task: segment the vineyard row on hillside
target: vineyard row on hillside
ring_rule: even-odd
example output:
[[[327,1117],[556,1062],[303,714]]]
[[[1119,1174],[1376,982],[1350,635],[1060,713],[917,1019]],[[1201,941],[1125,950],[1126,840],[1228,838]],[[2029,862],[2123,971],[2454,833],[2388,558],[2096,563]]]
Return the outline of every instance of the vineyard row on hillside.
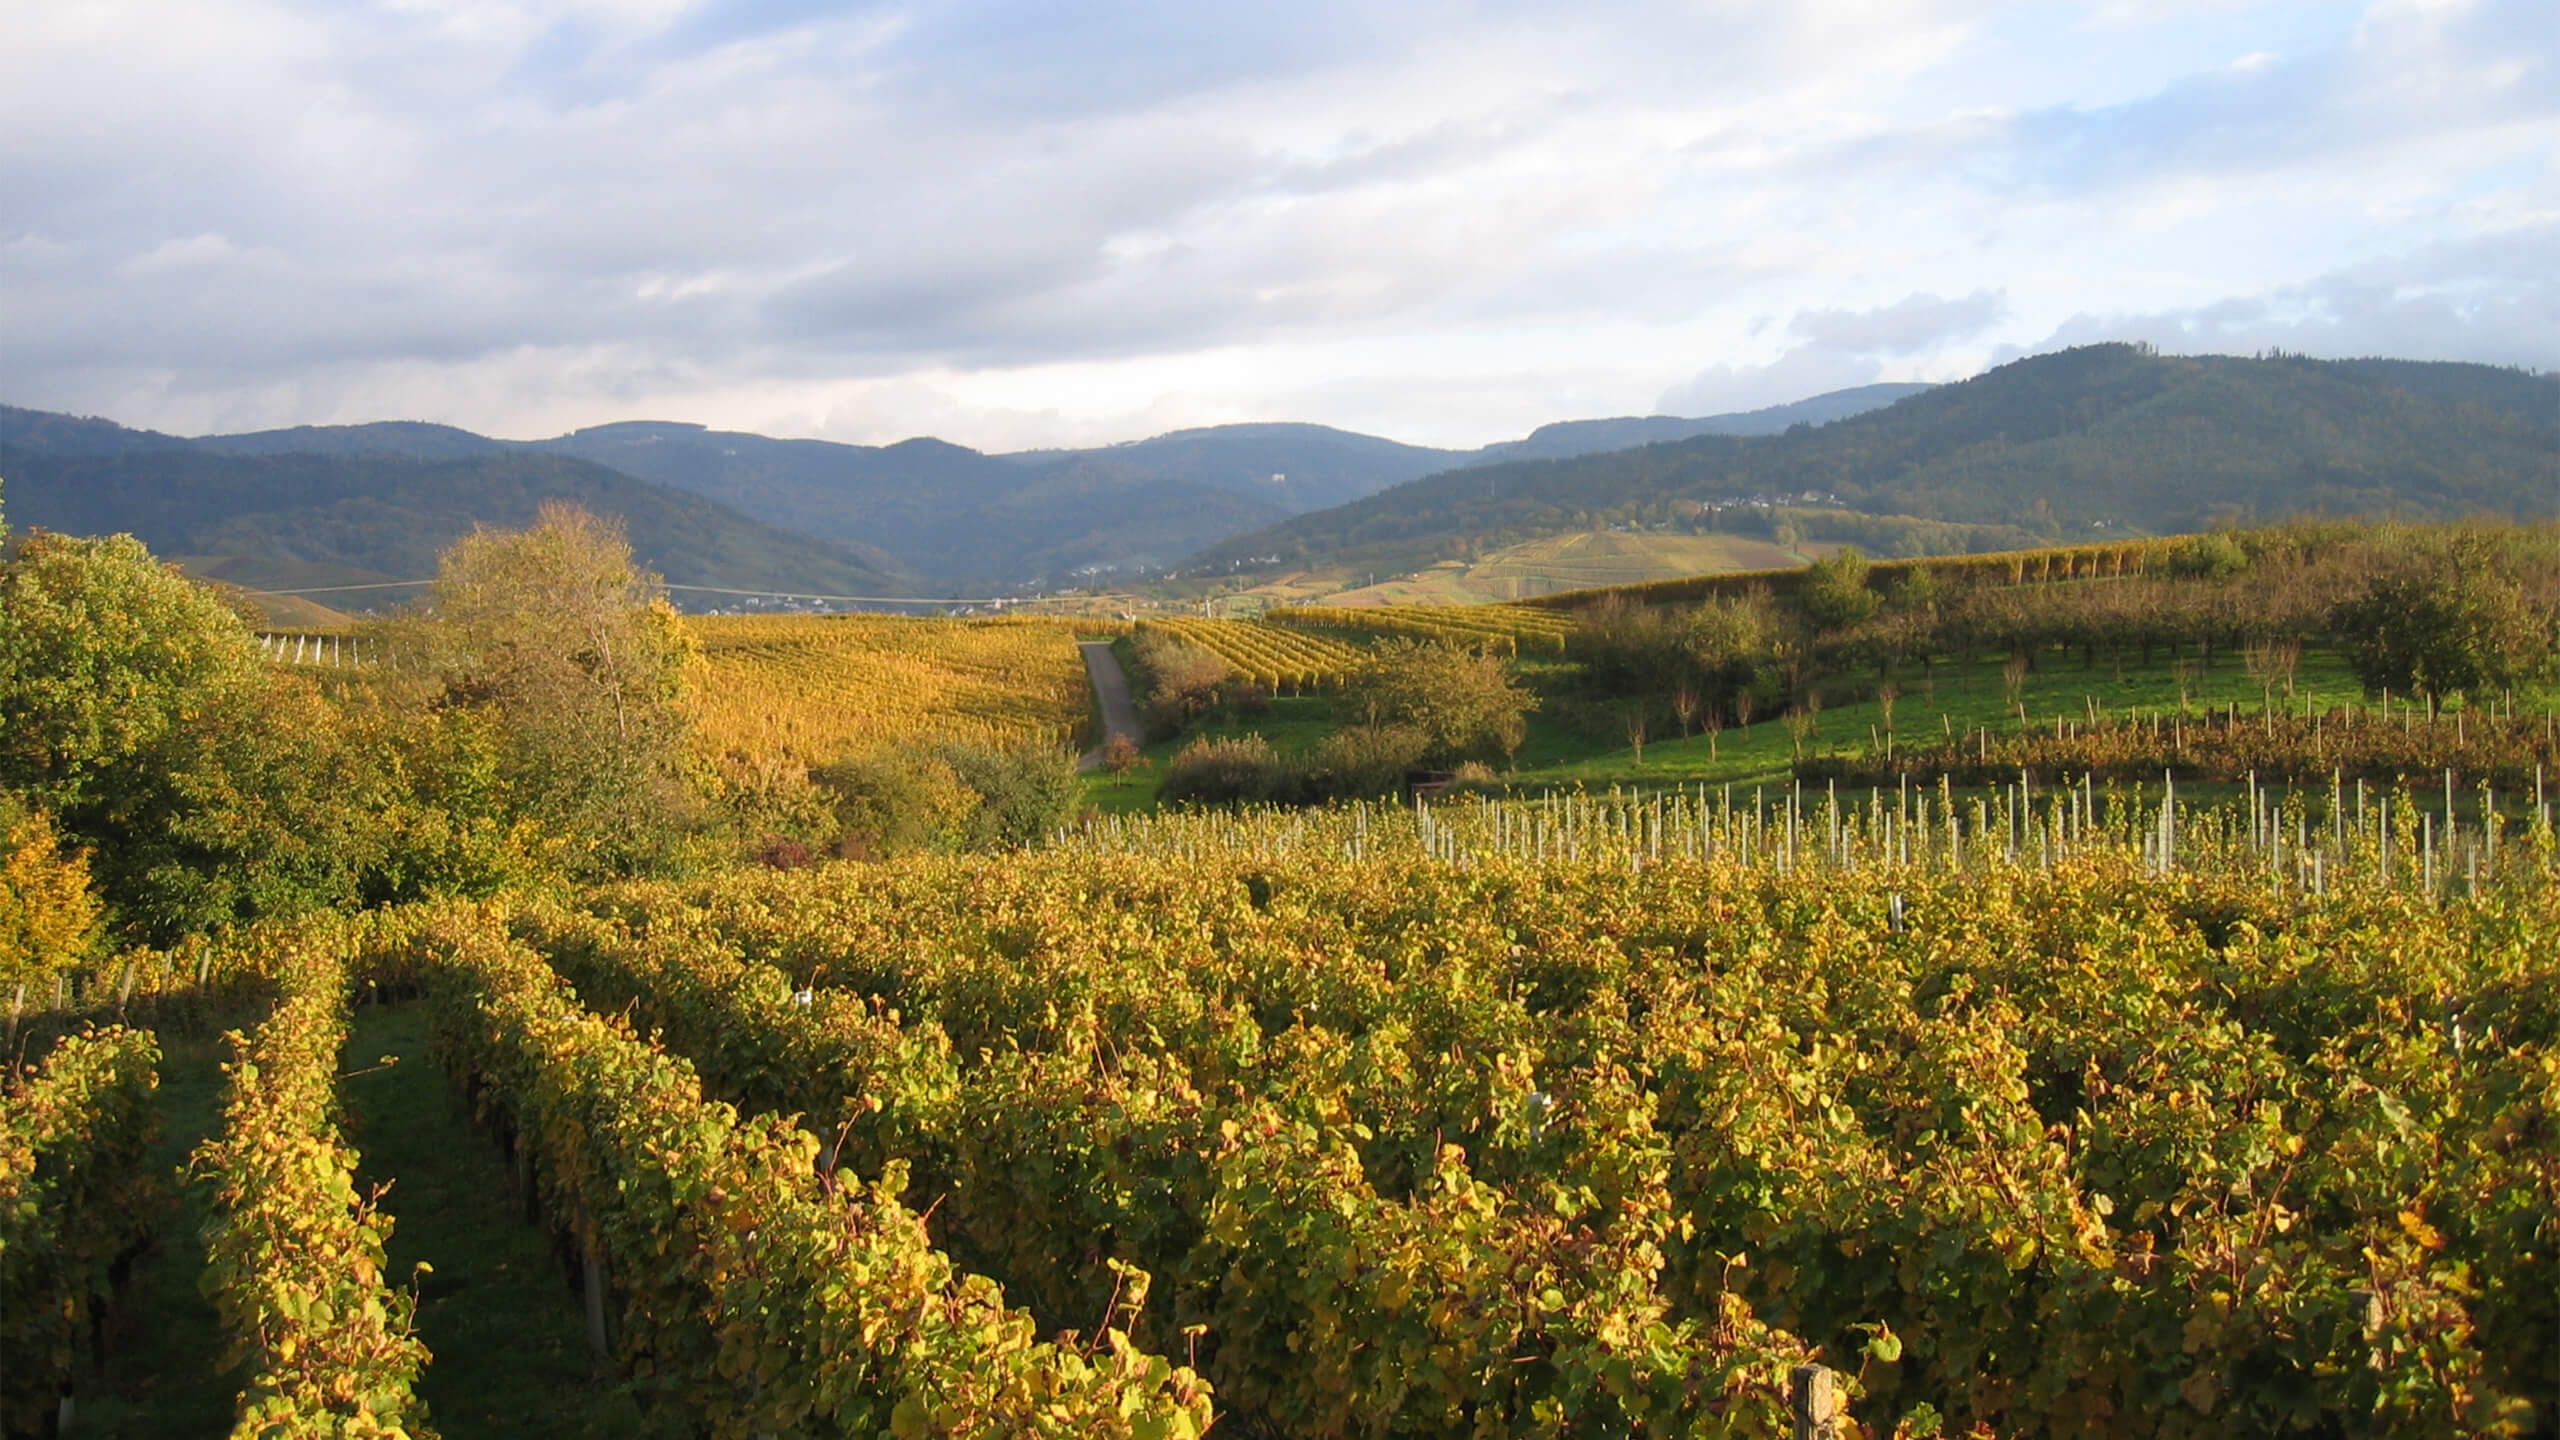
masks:
[[[1555,612],[1510,605],[1460,606],[1278,606],[1265,613],[1269,622],[1301,629],[1326,630],[1375,637],[1402,636],[1471,648],[1489,645],[1504,654],[1530,653],[1561,657],[1572,629],[1571,617]]]
[[[1259,622],[1176,616],[1138,621],[1140,632],[1156,631],[1212,653],[1252,682],[1272,690],[1294,692],[1337,687],[1369,662],[1366,649],[1331,638]]]
[[[389,1220],[355,1184],[358,1155],[339,1132],[337,1083],[349,995],[345,935],[317,925],[310,932],[280,936],[256,962],[280,995],[266,1019],[245,1036],[235,1033],[222,1131],[196,1149],[190,1169],[209,1178],[214,1219],[204,1235],[208,1259],[204,1284],[232,1346],[225,1365],[246,1367],[234,1433],[252,1435],[351,1434],[393,1439],[433,1436],[413,1388],[430,1355],[412,1331],[413,1291],[385,1273]]]
[[[898,1203],[894,1169],[867,1182],[812,1169],[820,1142],[783,1115],[746,1116],[704,1098],[690,1067],[615,1024],[585,1013],[539,957],[475,926],[431,927],[420,940],[437,995],[439,1039],[449,1073],[533,1175],[545,1215],[576,1242],[594,1328],[625,1365],[640,1364],[711,1434],[1197,1437],[1212,1418],[1207,1391],[1187,1372],[1129,1345],[1118,1313],[1105,1308],[1091,1343],[1043,1343],[992,1283],[958,1273],[928,1239],[923,1221]]]
[[[1875,583],[1888,584],[1915,570],[1926,569],[1939,581],[1959,585],[2028,585],[2070,580],[2145,576],[2164,572],[2193,543],[2188,537],[2161,537],[1986,553],[1875,561],[1869,569]],[[1520,607],[1572,611],[1614,597],[1640,604],[1692,603],[1710,598],[1743,596],[1758,590],[1787,595],[1802,585],[1806,572],[1802,567],[1770,570],[1717,573],[1558,593],[1510,602]]]
[[[1091,696],[1076,638],[1093,623],[1026,617],[955,619],[845,615],[768,617],[696,617],[685,622],[700,642],[702,657],[697,712],[704,749],[747,765],[785,759],[814,768],[866,750],[929,741],[1003,746],[1029,740],[1065,745],[1077,741],[1086,723]]]
[[[2397,713],[2350,706],[2293,714],[2273,708],[2109,717],[2085,722],[2055,717],[2050,727],[1927,737],[1917,744],[1872,742],[1863,753],[1826,754],[1802,758],[1794,768],[1801,780],[1857,785],[1930,784],[1943,777],[1962,787],[1999,784],[2025,770],[2048,779],[2095,776],[2103,780],[2149,779],[2169,772],[2186,780],[2225,783],[2327,783],[2339,778],[2391,783],[2452,772],[2469,787],[2491,786],[2541,802],[2548,778],[2560,775],[2560,716],[2503,714],[2493,706],[2433,715],[2404,704]]]
[[[74,999],[112,1009],[126,985],[168,1013],[194,989],[281,995],[240,1053],[225,1135],[198,1155],[221,1195],[216,1297],[251,1361],[250,1413],[369,1414],[417,1433],[406,1389],[421,1362],[330,1113],[347,990],[430,995],[445,1064],[579,1255],[595,1333],[623,1363],[649,1367],[709,1433],[1194,1433],[1210,1419],[1285,1434],[1786,1434],[1788,1372],[1808,1358],[1836,1367],[1877,1435],[1985,1425],[2007,1436],[2279,1434],[2344,1415],[2347,1435],[2527,1435],[2560,1408],[2544,1358],[2560,1340],[2560,1017],[2551,976],[2560,871],[2547,809],[2520,826],[2412,791],[2257,797],[2224,813],[2030,779],[1993,798],[1926,790],[1686,792],[1116,822],[1042,853],[842,867],[600,891],[583,910],[420,911],[86,975]]]
[[[2542,1359],[2560,1338],[2553,1227],[2560,1172],[2549,938],[2559,921],[2549,836],[2473,898],[2431,896],[2376,864],[2313,895],[2225,873],[2161,873],[2125,845],[1963,873],[1729,864],[1438,863],[1423,834],[1361,860],[1237,844],[1184,851],[1178,826],[1149,846],[991,867],[952,862],[620,892],[597,919],[537,918],[529,931],[600,1009],[633,1006],[742,1104],[796,1112],[856,1174],[903,1162],[950,1244],[1054,1324],[1099,1311],[1130,1264],[1173,1292],[1144,1335],[1191,1340],[1227,1411],[1292,1434],[1552,1430],[1551,1421],[1641,1434],[1703,1395],[1743,1433],[1770,1433],[1784,1368],[1813,1350],[1856,1377],[1861,1416],[1885,1426],[1930,1414],[2019,1436],[2274,1433],[2345,1415],[2352,1435],[2525,1434],[2556,1400]]]
[[[151,1184],[143,1160],[157,1125],[150,1094],[156,1084],[160,1050],[150,1033],[113,1025],[64,1038],[38,1067],[0,1077],[0,1354],[0,1434],[40,1434],[56,1420],[84,1354],[91,1350],[120,1275],[147,1237]]]

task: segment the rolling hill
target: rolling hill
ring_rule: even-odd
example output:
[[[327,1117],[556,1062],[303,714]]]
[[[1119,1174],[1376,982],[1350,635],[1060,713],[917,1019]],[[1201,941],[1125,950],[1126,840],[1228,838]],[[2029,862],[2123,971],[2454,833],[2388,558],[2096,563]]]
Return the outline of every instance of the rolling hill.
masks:
[[[2026,359],[1829,424],[1767,437],[1705,436],[1573,459],[1523,461],[1449,471],[1224,542],[1189,562],[1192,569],[1250,573],[1331,566],[1400,574],[1544,536],[1615,527],[1727,531],[1766,538],[1845,539],[1887,554],[1992,547],[2097,534],[2167,533],[2313,513],[2450,518],[2473,514],[2547,517],[2560,509],[2560,378],[2474,365],[2159,356],[2140,346],[2100,345]]]
[[[1759,410],[1692,419],[1658,416],[1568,421],[1542,426],[1523,440],[1485,446],[1471,461],[1478,465],[1516,460],[1563,459],[1711,435],[1752,436],[1780,434],[1799,424],[1820,425],[1886,406],[1935,387],[1916,383],[1882,383],[1833,392]]]
[[[1188,429],[1111,447],[991,455],[926,437],[875,447],[721,431],[683,422],[619,422],[530,442],[497,440],[448,426],[411,422],[304,427],[167,442],[242,457],[324,456],[353,463],[373,456],[455,463],[526,454],[574,458],[711,500],[774,527],[879,552],[941,594],[1037,588],[1115,573],[1161,569],[1222,540],[1451,468],[1495,462],[1516,454],[1569,455],[1696,433],[1768,433],[1881,405],[1924,386],[1870,386],[1742,415],[1573,421],[1544,427],[1525,439],[1469,451],[1422,447],[1312,424],[1256,423]],[[110,442],[121,453],[137,442]]]
[[[439,551],[476,525],[520,526],[531,522],[543,501],[565,499],[622,519],[639,559],[674,584],[842,594],[906,593],[912,582],[887,558],[766,526],[695,495],[660,487],[588,461],[503,447],[475,455],[429,460],[353,447],[334,453],[217,448],[92,420],[0,407],[0,460],[10,523],[74,533],[132,532],[163,555],[192,557],[198,568],[245,584],[329,566],[328,574],[406,580],[432,574]]]

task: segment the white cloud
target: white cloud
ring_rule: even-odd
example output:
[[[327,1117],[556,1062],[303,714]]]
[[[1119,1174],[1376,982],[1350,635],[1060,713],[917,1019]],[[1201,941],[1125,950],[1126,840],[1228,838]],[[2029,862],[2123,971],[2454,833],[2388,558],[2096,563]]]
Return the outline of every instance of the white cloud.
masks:
[[[2262,294],[2225,297],[2204,305],[2144,313],[2093,311],[2073,315],[2038,343],[2001,352],[1999,359],[2104,339],[2145,340],[2166,351],[2185,353],[2252,353],[2275,349],[2332,357],[2389,356],[2560,369],[2560,278],[2549,258],[2560,254],[2560,221],[2549,221],[2492,237],[2347,269]]]
[[[845,8],[796,0],[457,0],[332,10],[282,0],[37,7],[0,57],[1,398],[183,429],[416,416],[517,435],[645,414],[881,440],[929,430],[988,446],[1107,438],[1227,418],[1308,418],[1469,445],[1573,414],[1741,408],[1881,376],[1943,378],[2003,352],[2122,323],[2239,340],[2275,330],[2519,356],[2549,292],[2549,254],[2496,243],[2560,215],[2553,34],[2534,0],[2337,9],[2245,0],[2012,7],[1976,0],[1759,6],[1681,4],[1227,7],[1144,0],[1066,10],[1011,0]],[[2469,245],[2468,278],[2447,289],[2433,267]]]

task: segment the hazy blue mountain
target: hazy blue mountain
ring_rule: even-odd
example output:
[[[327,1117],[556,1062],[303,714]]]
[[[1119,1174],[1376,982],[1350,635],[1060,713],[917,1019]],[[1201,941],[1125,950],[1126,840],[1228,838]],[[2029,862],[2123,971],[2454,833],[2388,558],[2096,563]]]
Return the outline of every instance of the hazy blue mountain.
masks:
[[[652,484],[589,461],[510,448],[461,459],[424,459],[373,448],[341,453],[238,453],[105,423],[0,407],[0,466],[10,524],[84,534],[132,532],[161,554],[242,559],[272,567],[340,566],[404,580],[432,574],[439,551],[475,526],[518,527],[531,522],[545,500],[569,500],[622,520],[639,561],[675,584],[838,594],[908,594],[914,582],[887,558],[767,526],[696,495]]]
[[[1048,472],[1070,465],[1112,470],[1156,480],[1175,480],[1211,486],[1294,514],[1339,504],[1465,461],[1470,452],[1423,447],[1314,424],[1292,423],[1245,423],[1183,430],[1097,450],[1020,452],[1003,457],[1010,463]]]
[[[1052,582],[1096,572],[1161,567],[1230,535],[1364,497],[1437,471],[1482,461],[1503,447],[1463,451],[1411,445],[1314,424],[1255,423],[1188,429],[1116,446],[989,455],[929,438],[876,447],[811,440],[785,440],[669,422],[625,422],[531,443],[534,449],[575,455],[672,487],[694,491],[774,524],[828,538],[877,546],[939,585],[1004,589]],[[1923,387],[1872,386],[1744,415],[1661,422],[1692,434],[1700,427],[1752,434],[1871,408]],[[1617,421],[1549,427],[1531,441],[1568,454],[1613,445]]]
[[[1314,424],[1243,424],[1190,429],[1111,447],[990,455],[927,437],[881,447],[767,437],[675,422],[629,421],[523,443],[417,421],[286,429],[189,441],[72,417],[0,412],[0,454],[44,454],[39,479],[81,456],[119,460],[88,479],[128,508],[157,473],[161,526],[194,512],[187,485],[218,497],[228,531],[199,516],[190,542],[264,546],[291,560],[407,559],[470,520],[512,524],[536,494],[575,491],[632,518],[634,537],[673,579],[746,565],[801,578],[764,588],[865,592],[901,575],[936,593],[1011,593],[1103,573],[1266,556],[1390,571],[1522,539],[1612,524],[1778,525],[1786,508],[1819,510],[1836,536],[1883,548],[1941,548],[2032,535],[2167,529],[2308,511],[2512,512],[2551,490],[2547,437],[2560,419],[2552,378],[2486,367],[2383,360],[2166,358],[2121,345],[2021,361],[1958,386],[1869,385],[1744,414],[1565,421],[1471,452],[1410,445]],[[712,504],[695,527],[666,508],[671,492]],[[873,579],[816,583],[846,564]],[[27,484],[12,461],[12,509]]]
[[[1364,497],[1437,471],[1494,460],[1527,447],[1539,454],[1574,454],[1705,431],[1755,433],[1885,403],[1909,388],[1879,386],[1738,416],[1575,422],[1545,427],[1526,440],[1466,451],[1417,446],[1314,424],[1262,423],[1195,428],[1116,446],[989,455],[926,437],[881,447],[773,438],[677,422],[625,421],[531,442],[496,440],[450,426],[415,422],[300,427],[180,441],[95,422],[47,420],[65,433],[52,447],[87,443],[117,454],[154,444],[242,458],[316,457],[369,466],[375,461],[458,462],[538,455],[579,460],[716,502],[769,526],[852,547],[876,570],[904,569],[942,593],[1018,590],[1101,573],[1163,567],[1227,537]]]
[[[1915,383],[1882,383],[1827,393],[1791,403],[1751,411],[1696,418],[1657,416],[1568,421],[1542,426],[1525,439],[1483,446],[1471,463],[1490,464],[1513,460],[1570,458],[1710,435],[1777,435],[1798,424],[1824,424],[1892,404],[1934,387]]]
[[[1843,537],[1920,549],[1995,537],[2165,533],[2300,515],[2550,516],[2560,511],[2560,377],[2475,365],[2160,356],[2135,345],[2098,345],[2027,359],[1826,425],[1762,437],[1712,435],[1570,459],[1521,461],[1449,471],[1222,543],[1192,563],[1224,570],[1276,556],[1278,566],[1340,564],[1386,574],[1545,535],[1619,525],[1738,529],[1809,522],[1779,511],[1828,512]]]
[[[1121,452],[1062,452],[1035,460],[1003,459],[927,437],[876,447],[810,440],[785,440],[665,422],[634,422],[597,427],[536,444],[543,451],[576,455],[670,486],[694,491],[805,534],[873,544],[939,585],[1009,590],[1092,571],[1164,565],[1224,536],[1282,519],[1295,510],[1221,486],[1115,462]]]
[[[305,454],[343,456],[383,455],[436,460],[470,458],[501,453],[511,448],[510,444],[455,427],[424,422],[398,421],[338,426],[304,426],[256,432],[201,437],[193,444],[225,453],[255,455]]]

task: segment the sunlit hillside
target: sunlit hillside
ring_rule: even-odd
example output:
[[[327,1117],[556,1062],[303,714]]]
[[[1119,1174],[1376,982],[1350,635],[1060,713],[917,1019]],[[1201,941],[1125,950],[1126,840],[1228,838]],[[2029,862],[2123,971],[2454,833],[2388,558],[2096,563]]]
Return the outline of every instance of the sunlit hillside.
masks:
[[[914,740],[996,742],[1035,737],[1073,743],[1086,723],[1089,690],[1076,636],[1114,628],[1108,621],[1038,617],[932,618],[852,614],[834,615],[687,617],[702,650],[698,700],[704,742],[714,753],[788,759],[815,766],[866,749]]]
[[[1746,536],[1628,531],[1593,531],[1541,538],[1505,547],[1474,561],[1447,561],[1408,575],[1361,584],[1359,574],[1337,574],[1330,588],[1318,574],[1295,575],[1253,590],[1275,604],[1376,605],[1436,605],[1498,603],[1569,591],[1700,574],[1797,567],[1838,547],[1816,542],[1789,548]]]

